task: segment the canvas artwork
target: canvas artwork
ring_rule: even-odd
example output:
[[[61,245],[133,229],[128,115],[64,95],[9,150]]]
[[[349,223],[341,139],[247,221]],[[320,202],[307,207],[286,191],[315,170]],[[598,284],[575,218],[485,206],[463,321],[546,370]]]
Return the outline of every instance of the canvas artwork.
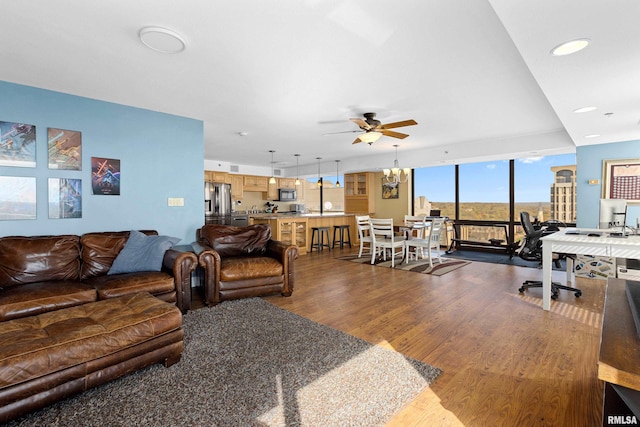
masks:
[[[49,178],[48,182],[49,186],[48,191],[49,215],[49,219],[82,218],[82,194],[81,179],[53,178]]]
[[[29,167],[36,168],[36,129],[35,125],[0,121],[0,166]]]
[[[382,178],[382,199],[399,199],[399,192],[398,183],[394,182],[387,182],[385,178]]]
[[[91,158],[92,172],[92,193],[95,195],[120,195],[120,178],[121,174],[120,167],[120,159],[112,159],[93,157]]]
[[[36,177],[24,177],[0,176],[0,220],[23,220],[36,219]]]
[[[81,132],[75,131],[52,128],[48,128],[47,136],[48,142],[48,163],[50,169],[74,170],[81,170],[82,162],[82,152],[81,154],[82,143]]]
[[[640,202],[640,159],[624,159],[622,160],[605,160],[603,163],[603,198],[612,199],[624,199],[628,202]]]

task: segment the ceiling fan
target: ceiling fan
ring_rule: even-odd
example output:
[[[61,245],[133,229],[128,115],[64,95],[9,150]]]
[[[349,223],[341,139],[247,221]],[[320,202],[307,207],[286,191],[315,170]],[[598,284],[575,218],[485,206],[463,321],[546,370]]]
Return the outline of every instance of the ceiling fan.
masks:
[[[363,113],[364,118],[350,118],[350,120],[358,125],[358,126],[364,133],[358,136],[353,143],[354,144],[362,142],[366,142],[370,145],[384,135],[396,138],[403,139],[410,135],[390,130],[389,129],[407,126],[416,125],[416,121],[412,119],[391,123],[383,124],[375,118],[376,114],[373,112]],[[336,133],[343,133],[360,132],[354,129],[353,131],[335,132]]]

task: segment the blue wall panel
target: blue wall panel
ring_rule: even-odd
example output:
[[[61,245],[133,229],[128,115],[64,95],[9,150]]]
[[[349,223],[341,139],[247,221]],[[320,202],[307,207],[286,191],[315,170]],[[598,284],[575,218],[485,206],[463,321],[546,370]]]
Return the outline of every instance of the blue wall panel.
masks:
[[[603,176],[602,170],[603,160],[630,159],[640,159],[640,141],[628,141],[624,142],[612,143],[578,147],[576,151],[577,172],[576,176],[577,182],[577,227],[598,228],[599,202],[602,194]],[[640,217],[640,206],[634,205],[628,205],[627,225],[635,226],[636,218]],[[589,180],[599,180],[599,185],[589,184]]]
[[[195,229],[203,225],[203,172],[204,168],[203,125],[202,121],[25,86],[0,81],[0,121],[31,124],[36,126],[37,168],[29,168],[0,166],[0,176],[19,176],[36,177],[37,193],[37,220],[0,220],[0,235],[80,234],[93,231],[112,231],[136,229],[156,229],[159,233],[183,239],[182,244],[189,243],[195,239]],[[49,127],[82,132],[82,171],[48,169],[47,131]],[[47,201],[48,178],[73,178],[82,180],[82,219],[49,219]],[[93,195],[91,189],[91,157],[115,158],[121,161],[122,180],[120,196]],[[169,207],[167,198],[184,198],[184,207]]]

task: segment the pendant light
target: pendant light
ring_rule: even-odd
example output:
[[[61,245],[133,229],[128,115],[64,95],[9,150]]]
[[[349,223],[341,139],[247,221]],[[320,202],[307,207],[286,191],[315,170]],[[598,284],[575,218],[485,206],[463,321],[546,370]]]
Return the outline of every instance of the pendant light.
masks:
[[[294,154],[294,156],[296,156],[296,176],[295,185],[300,187],[301,183],[299,179],[299,158],[300,154]]]
[[[318,161],[318,177],[317,186],[320,187],[322,186],[322,178],[320,174],[320,160],[323,158],[319,157],[316,157],[316,158]]]
[[[335,183],[336,188],[340,188],[339,175],[339,164],[340,160],[335,160],[336,164],[336,185]]]
[[[269,184],[276,184],[276,180],[274,176],[274,165],[273,167],[274,161],[274,154],[275,150],[269,150],[269,151],[271,154],[271,176],[269,180]]]

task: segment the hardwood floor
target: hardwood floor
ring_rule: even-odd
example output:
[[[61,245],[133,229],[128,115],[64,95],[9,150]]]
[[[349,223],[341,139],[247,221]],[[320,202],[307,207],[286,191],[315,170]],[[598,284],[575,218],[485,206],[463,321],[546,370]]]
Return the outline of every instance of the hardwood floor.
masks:
[[[530,289],[523,295],[518,292],[519,284],[526,279],[539,278],[542,272],[537,269],[476,262],[439,277],[338,260],[333,258],[355,251],[337,249],[302,256],[295,262],[296,285],[292,297],[271,296],[264,298],[276,305],[315,321],[377,344],[386,346],[413,358],[441,368],[444,372],[435,383],[397,415],[388,425],[395,426],[600,426],[603,385],[596,377],[605,282],[593,279],[577,279],[577,285],[584,291],[581,298],[563,290],[548,313],[541,309],[541,288]],[[554,279],[564,281],[564,272],[554,272]]]

